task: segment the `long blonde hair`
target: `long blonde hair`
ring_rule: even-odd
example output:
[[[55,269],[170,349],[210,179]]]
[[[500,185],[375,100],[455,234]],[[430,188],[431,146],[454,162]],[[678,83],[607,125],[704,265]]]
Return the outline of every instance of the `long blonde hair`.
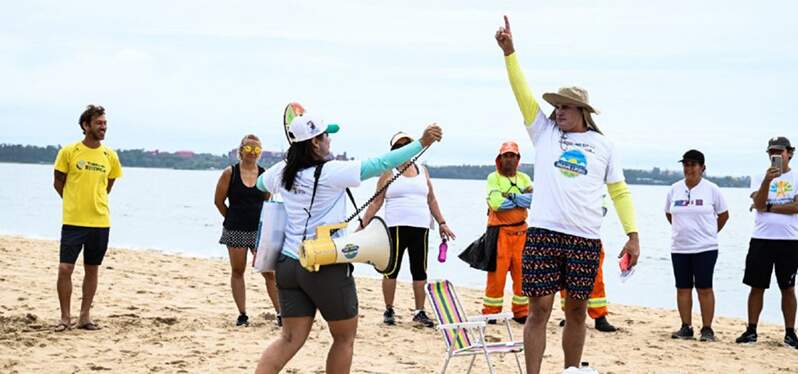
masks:
[[[256,135],[252,134],[246,134],[242,139],[240,143],[237,156],[239,161],[242,159],[242,151],[241,149],[245,144],[248,140],[253,140],[257,142],[262,149],[262,143],[261,141]]]

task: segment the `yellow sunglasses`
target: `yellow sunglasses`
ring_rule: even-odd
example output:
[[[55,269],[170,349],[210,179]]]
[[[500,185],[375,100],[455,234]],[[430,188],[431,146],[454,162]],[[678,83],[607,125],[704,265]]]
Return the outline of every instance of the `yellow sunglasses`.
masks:
[[[257,154],[261,153],[262,149],[261,147],[257,146],[256,146],[245,145],[241,147],[242,152],[246,153]]]

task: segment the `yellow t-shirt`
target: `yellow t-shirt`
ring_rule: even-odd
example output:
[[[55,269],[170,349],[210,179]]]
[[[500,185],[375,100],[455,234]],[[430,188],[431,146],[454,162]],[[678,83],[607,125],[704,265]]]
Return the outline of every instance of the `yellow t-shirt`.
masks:
[[[64,146],[59,152],[54,165],[54,169],[67,175],[66,181],[63,191],[63,224],[76,226],[105,228],[110,226],[110,219],[107,190],[108,180],[121,177],[122,173],[121,166],[117,154],[109,148],[103,145],[95,149],[90,148],[80,142]]]

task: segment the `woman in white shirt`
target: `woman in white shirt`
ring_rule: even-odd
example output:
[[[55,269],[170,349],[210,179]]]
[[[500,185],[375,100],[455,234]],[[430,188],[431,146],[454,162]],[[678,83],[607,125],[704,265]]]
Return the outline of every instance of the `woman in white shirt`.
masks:
[[[405,162],[394,170],[386,172],[378,179],[377,190],[381,188],[403,168],[403,174],[395,180],[386,191],[377,196],[364,215],[363,222],[368,223],[385,203],[385,220],[388,225],[397,260],[393,268],[383,275],[382,288],[386,308],[383,314],[383,323],[387,325],[395,325],[394,299],[397,279],[405,250],[407,249],[412,277],[415,308],[413,318],[414,322],[427,327],[433,327],[433,322],[424,312],[425,298],[425,286],[427,278],[428,234],[434,217],[439,226],[442,240],[454,239],[455,235],[449,228],[442,215],[426,168],[414,164],[409,168]],[[389,142],[392,151],[405,147],[414,140],[408,135],[400,131]]]
[[[315,238],[317,226],[343,222],[346,216],[345,189],[358,186],[362,180],[375,177],[409,160],[424,148],[441,139],[442,131],[437,125],[428,126],[419,141],[415,141],[400,149],[377,157],[364,160],[331,160],[329,135],[338,131],[339,127],[306,114],[292,120],[288,134],[293,141],[287,153],[286,160],[276,164],[259,176],[256,185],[261,191],[281,194],[286,211],[285,241],[275,268],[283,326],[281,333],[262,354],[255,373],[260,374],[278,373],[304,344],[314,324],[315,316],[319,311],[326,322],[333,341],[327,357],[326,373],[346,373],[350,372],[358,319],[358,299],[351,265],[346,263],[325,265],[313,272],[301,266],[298,251],[303,240]],[[340,230],[334,237],[342,235]]]
[[[672,236],[671,255],[677,291],[677,303],[682,324],[680,329],[672,334],[673,339],[693,339],[694,333],[691,323],[692,311],[692,287],[696,288],[701,311],[703,325],[700,334],[700,341],[715,341],[715,336],[711,326],[714,315],[715,300],[712,285],[714,269],[718,254],[718,242],[717,235],[724,226],[729,217],[727,206],[718,186],[702,177],[706,168],[704,155],[698,150],[689,150],[682,157],[683,170],[685,178],[673,184],[666,200],[665,211],[666,217],[672,226]]]

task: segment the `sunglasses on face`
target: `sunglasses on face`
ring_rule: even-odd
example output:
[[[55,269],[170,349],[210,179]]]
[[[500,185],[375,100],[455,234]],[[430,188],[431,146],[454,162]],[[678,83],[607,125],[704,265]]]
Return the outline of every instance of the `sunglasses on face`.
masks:
[[[244,153],[258,154],[262,152],[262,148],[258,146],[256,146],[245,145],[241,147],[241,151]]]

